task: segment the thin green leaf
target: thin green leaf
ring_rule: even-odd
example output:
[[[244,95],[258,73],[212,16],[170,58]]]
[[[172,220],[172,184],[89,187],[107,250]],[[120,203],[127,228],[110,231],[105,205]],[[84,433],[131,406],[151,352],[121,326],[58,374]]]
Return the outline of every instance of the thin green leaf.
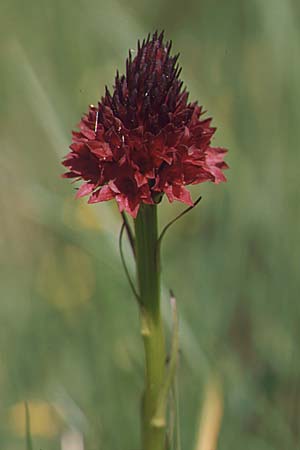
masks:
[[[123,251],[122,241],[125,228],[126,228],[126,225],[124,221],[123,223],[120,231],[119,238],[119,249],[122,263],[125,273],[126,277],[128,281],[132,291],[135,297],[139,304],[140,304],[140,299],[134,284],[130,276],[126,263]]]
[[[165,226],[162,231],[158,239],[158,247],[160,246],[163,238],[168,229],[178,220],[182,217],[187,213],[193,209],[198,205],[202,198],[201,196],[197,198],[197,199],[192,206],[191,206],[187,208],[182,212],[178,215]]]
[[[134,237],[130,224],[126,215],[124,211],[121,213],[126,230],[128,239],[133,253],[134,258],[135,256],[135,241]]]

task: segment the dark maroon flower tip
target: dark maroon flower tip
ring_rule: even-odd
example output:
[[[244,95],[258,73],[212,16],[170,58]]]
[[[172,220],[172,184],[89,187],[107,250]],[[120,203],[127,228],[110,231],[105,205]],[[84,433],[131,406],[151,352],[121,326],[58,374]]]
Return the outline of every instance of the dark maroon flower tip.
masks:
[[[74,131],[70,152],[66,156],[62,164],[69,170],[63,177],[79,179],[84,181],[77,193],[78,197],[89,195],[89,203],[105,201],[115,198],[121,211],[125,210],[135,218],[141,203],[153,204],[158,195],[165,193],[170,201],[179,200],[192,206],[190,194],[185,186],[210,181],[217,183],[227,180],[222,171],[228,167],[224,160],[226,149],[211,147],[211,141],[216,129],[211,126],[211,119],[199,119],[203,114],[202,108],[195,103],[188,103],[188,95],[179,76],[181,70],[177,64],[178,56],[170,56],[171,42],[164,43],[162,34],[155,33],[138,45],[137,54],[133,59],[130,51],[126,64],[126,74],[121,76],[117,71],[113,93],[107,89],[97,107],[90,105],[88,113],[83,116],[78,126],[80,131]]]

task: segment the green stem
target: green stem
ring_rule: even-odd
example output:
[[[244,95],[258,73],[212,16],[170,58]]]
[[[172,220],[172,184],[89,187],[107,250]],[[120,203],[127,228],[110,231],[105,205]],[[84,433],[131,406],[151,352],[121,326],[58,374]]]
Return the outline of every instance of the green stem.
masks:
[[[142,408],[142,436],[143,450],[165,450],[165,424],[158,425],[152,422],[156,412],[160,395],[161,389],[165,380],[166,372],[165,362],[166,358],[165,341],[160,308],[160,257],[157,243],[158,239],[157,222],[157,209],[156,205],[147,205],[143,204],[140,208],[138,215],[135,221],[136,257],[137,273],[141,306],[141,321],[142,325],[141,330],[144,342],[145,356],[145,389]]]

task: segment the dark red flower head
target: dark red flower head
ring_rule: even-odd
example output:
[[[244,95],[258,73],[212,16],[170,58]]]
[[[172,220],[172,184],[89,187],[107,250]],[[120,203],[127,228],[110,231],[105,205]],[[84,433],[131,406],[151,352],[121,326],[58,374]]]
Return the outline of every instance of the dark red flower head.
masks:
[[[170,56],[171,42],[163,43],[163,35],[156,32],[138,45],[137,55],[133,58],[130,52],[126,64],[126,74],[121,76],[117,71],[114,89],[112,94],[107,89],[97,107],[90,105],[88,113],[82,117],[78,131],[73,132],[73,140],[69,152],[62,163],[69,169],[63,177],[79,179],[84,181],[77,193],[77,197],[89,195],[89,203],[95,203],[115,198],[121,211],[125,210],[135,218],[141,203],[153,204],[165,193],[170,201],[179,200],[189,205],[193,204],[186,185],[202,183],[209,180],[216,183],[226,180],[222,170],[228,167],[223,160],[226,149],[211,147],[211,140],[215,130],[211,125],[211,119],[199,119],[203,115],[202,108],[196,102],[188,104],[188,94],[179,78],[180,70],[177,63],[179,55]]]

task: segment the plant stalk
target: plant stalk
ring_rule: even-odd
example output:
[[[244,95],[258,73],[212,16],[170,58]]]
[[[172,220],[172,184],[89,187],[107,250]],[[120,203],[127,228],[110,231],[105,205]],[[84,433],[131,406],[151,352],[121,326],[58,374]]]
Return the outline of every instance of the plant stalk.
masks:
[[[166,354],[165,341],[160,306],[160,258],[158,245],[157,206],[143,204],[140,208],[139,212],[135,221],[135,236],[136,262],[139,293],[141,308],[141,331],[144,343],[145,357],[145,387],[142,405],[142,450],[165,450],[166,434],[164,419],[161,424],[153,423],[153,419],[157,409],[160,392],[166,376]]]

